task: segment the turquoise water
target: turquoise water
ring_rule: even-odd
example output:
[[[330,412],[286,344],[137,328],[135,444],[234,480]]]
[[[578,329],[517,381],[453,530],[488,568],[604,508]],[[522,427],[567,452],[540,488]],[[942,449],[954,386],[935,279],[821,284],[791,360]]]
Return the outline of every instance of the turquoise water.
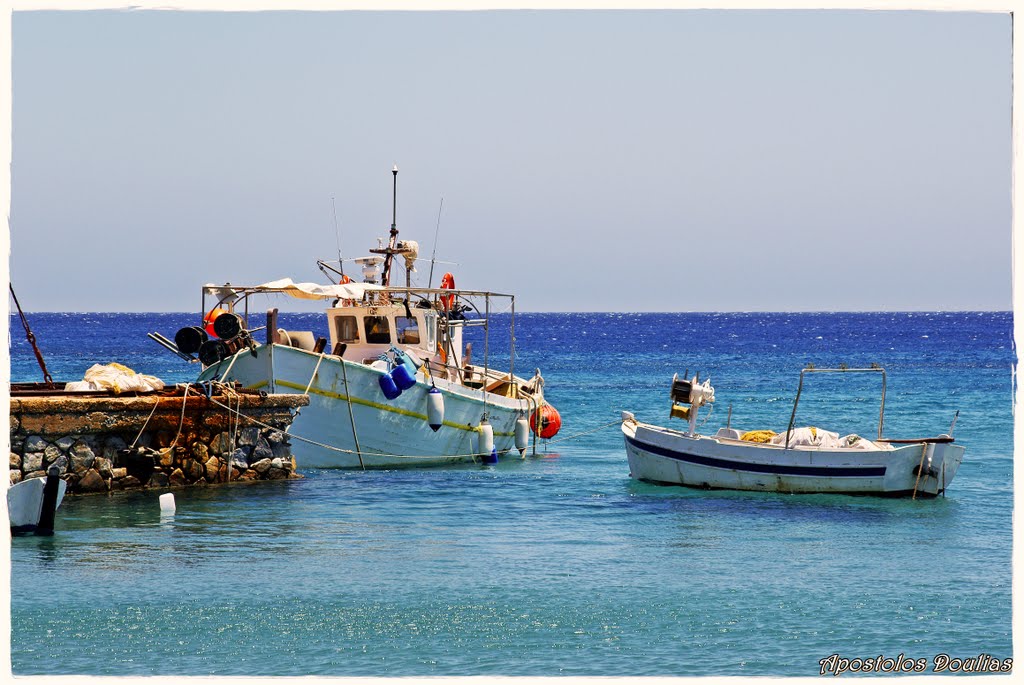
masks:
[[[818,675],[820,660],[838,652],[844,657],[1011,657],[1012,349],[1009,313],[917,314],[524,315],[517,317],[519,369],[543,368],[549,396],[564,416],[561,439],[614,421],[622,408],[654,422],[666,421],[671,373],[698,370],[712,377],[719,403],[705,428],[716,430],[733,404],[733,426],[784,429],[801,366],[881,362],[889,372],[885,433],[893,436],[943,433],[959,408],[956,437],[969,448],[947,498],[925,501],[701,491],[630,481],[620,435],[614,427],[544,446],[538,456],[497,465],[386,472],[305,471],[304,480],[175,491],[177,515],[161,518],[155,492],[69,498],[59,511],[55,537],[12,540],[12,661],[15,674],[171,675]],[[147,329],[172,333],[186,315],[121,315],[118,331],[141,342],[116,358],[104,315],[34,315],[32,321],[55,375],[68,380],[96,361],[120,361],[170,380],[188,380],[189,369],[141,337]],[[843,385],[817,379],[797,421],[870,436],[877,427],[877,380]],[[35,380],[34,360],[13,329],[12,370],[15,380]]]

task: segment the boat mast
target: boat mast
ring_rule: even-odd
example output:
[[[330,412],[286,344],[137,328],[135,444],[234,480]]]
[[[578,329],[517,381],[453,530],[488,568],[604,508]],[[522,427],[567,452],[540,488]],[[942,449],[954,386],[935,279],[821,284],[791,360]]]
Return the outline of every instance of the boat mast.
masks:
[[[388,246],[384,249],[371,249],[370,252],[381,253],[385,255],[384,263],[382,273],[382,285],[386,287],[390,285],[390,270],[396,246],[398,233],[396,218],[397,177],[398,171],[397,165],[394,165],[392,170],[393,176],[393,220],[391,225]]]

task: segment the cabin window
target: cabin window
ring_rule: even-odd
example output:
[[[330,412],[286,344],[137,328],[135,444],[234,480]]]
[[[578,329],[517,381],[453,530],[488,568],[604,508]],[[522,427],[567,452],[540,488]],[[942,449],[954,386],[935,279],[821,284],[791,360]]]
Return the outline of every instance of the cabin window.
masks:
[[[400,344],[420,344],[420,335],[418,323],[416,317],[395,317],[397,335],[397,339]]]
[[[381,316],[364,316],[364,324],[366,332],[366,342],[372,344],[387,344],[391,342],[389,321],[387,317]]]
[[[426,342],[425,349],[431,353],[435,352],[437,343],[437,315],[436,311],[431,310],[424,312],[424,323]]]
[[[359,341],[359,334],[356,316],[335,316],[336,338],[337,342],[350,343]]]

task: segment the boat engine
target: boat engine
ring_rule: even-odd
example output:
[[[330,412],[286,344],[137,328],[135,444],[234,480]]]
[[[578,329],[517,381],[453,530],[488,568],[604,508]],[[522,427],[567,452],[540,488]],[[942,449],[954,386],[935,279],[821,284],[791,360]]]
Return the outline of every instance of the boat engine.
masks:
[[[699,380],[699,373],[690,379],[679,378],[678,374],[674,374],[670,391],[671,403],[670,418],[678,418],[689,421],[689,430],[691,434],[695,431],[697,411],[699,407],[715,402],[714,389],[710,384],[710,379],[706,379],[702,384]]]

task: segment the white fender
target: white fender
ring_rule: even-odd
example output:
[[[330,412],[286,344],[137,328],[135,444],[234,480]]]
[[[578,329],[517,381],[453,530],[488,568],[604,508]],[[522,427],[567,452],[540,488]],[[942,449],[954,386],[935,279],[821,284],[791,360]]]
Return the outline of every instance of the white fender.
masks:
[[[493,427],[484,419],[478,427],[477,449],[476,454],[489,457],[494,450],[493,431]]]
[[[427,410],[428,424],[432,430],[436,432],[443,424],[444,420],[444,399],[442,393],[436,388],[431,388],[427,395]]]
[[[515,446],[519,450],[521,457],[525,452],[526,448],[528,447],[529,435],[529,423],[525,417],[521,417],[516,421],[515,430]]]

